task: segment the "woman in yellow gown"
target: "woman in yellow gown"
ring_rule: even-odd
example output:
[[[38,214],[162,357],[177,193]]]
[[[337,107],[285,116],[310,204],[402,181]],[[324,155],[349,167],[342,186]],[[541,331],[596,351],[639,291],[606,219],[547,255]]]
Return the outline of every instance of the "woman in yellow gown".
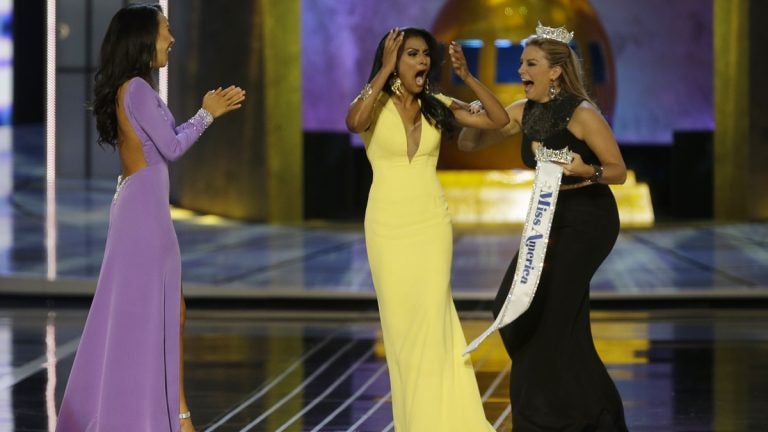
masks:
[[[458,125],[497,130],[508,123],[509,117],[501,104],[490,91],[469,73],[460,46],[452,41],[449,51],[454,71],[476,94],[484,109],[476,110],[470,105],[430,91],[429,78],[440,66],[439,46],[432,35],[421,29],[392,29],[379,43],[368,84],[350,106],[346,121],[350,131],[361,134],[373,172],[373,181],[369,194],[365,220],[365,232],[367,251],[377,297],[392,391],[392,404],[395,430],[399,432],[469,432],[494,430],[485,417],[471,360],[461,355],[466,343],[450,292],[450,272],[452,256],[452,227],[445,199],[436,175],[436,166],[442,137],[455,131]]]

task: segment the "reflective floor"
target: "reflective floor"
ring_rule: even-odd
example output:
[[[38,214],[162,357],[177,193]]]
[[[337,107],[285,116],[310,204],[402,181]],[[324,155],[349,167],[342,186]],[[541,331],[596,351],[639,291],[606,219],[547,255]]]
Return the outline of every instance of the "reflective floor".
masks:
[[[281,319],[252,312],[191,310],[186,337],[187,392],[198,431],[392,431],[388,379],[376,317],[365,314],[338,316],[323,314],[312,317],[286,316]],[[595,312],[593,326],[597,347],[621,393],[631,431],[768,431],[768,313],[764,310],[677,310],[660,312]],[[0,431],[47,431],[55,418],[54,408],[60,402],[85,314],[85,309],[0,309]],[[510,364],[496,335],[473,355],[487,417],[499,431],[511,431],[507,382]],[[466,336],[473,337],[487,325],[488,321],[464,318]]]
[[[175,224],[181,247],[186,294],[192,297],[218,298],[323,297],[372,299],[374,295],[360,223],[346,226],[321,224],[294,226],[249,224],[173,209]],[[0,128],[13,145],[0,149],[0,277],[0,292],[43,293],[47,295],[89,295],[95,287],[107,232],[108,212],[116,182],[110,181],[57,180],[54,206],[47,207],[42,131],[41,127],[18,127],[11,131]],[[768,221],[722,225],[707,223],[666,225],[652,229],[623,229],[613,251],[593,279],[592,293],[595,299],[669,298],[768,297]],[[454,239],[453,290],[457,299],[487,299],[494,293],[510,259],[519,246],[519,226],[476,229],[456,229]],[[40,284],[41,278],[55,283]]]
[[[388,380],[361,225],[310,224],[291,226],[248,224],[174,210],[174,221],[181,246],[185,292],[190,301],[186,335],[187,393],[199,431],[392,431]],[[688,223],[622,231],[615,248],[594,279],[592,288],[595,343],[623,397],[631,431],[768,431],[768,265],[768,221],[736,224]],[[24,127],[0,132],[0,431],[51,431],[78,341],[101,262],[114,181],[57,181],[55,206],[46,206],[41,127]],[[455,229],[453,289],[468,340],[489,325],[487,307],[518,244],[518,227]],[[501,431],[510,431],[508,377],[511,365],[496,334],[473,355],[487,418]]]

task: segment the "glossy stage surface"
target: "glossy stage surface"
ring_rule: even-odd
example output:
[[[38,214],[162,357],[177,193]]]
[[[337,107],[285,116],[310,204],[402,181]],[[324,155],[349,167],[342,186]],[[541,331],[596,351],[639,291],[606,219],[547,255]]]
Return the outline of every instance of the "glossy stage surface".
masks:
[[[186,383],[188,398],[199,431],[392,431],[388,377],[375,314],[291,313],[265,313],[197,309],[189,311],[186,335]],[[630,431],[768,431],[768,313],[764,310],[679,310],[650,312],[594,312],[593,331],[599,351],[622,396]],[[48,431],[62,395],[86,312],[85,308],[1,308],[0,312],[0,431]],[[499,431],[510,431],[508,376],[511,365],[496,334],[473,355],[486,415]],[[478,334],[489,322],[464,316],[463,322],[467,338]]]
[[[248,224],[174,210],[183,263],[185,290],[189,304],[186,335],[186,389],[198,431],[392,431],[388,379],[361,224],[310,224],[291,226]],[[696,223],[623,230],[614,250],[593,280],[593,330],[598,350],[620,390],[631,431],[768,431],[768,254],[768,222],[729,224]],[[40,129],[18,128],[10,133],[12,146],[0,148],[0,300],[0,431],[51,431],[84,322],[102,256],[114,182],[57,181],[55,214],[46,204],[44,170],[40,163]],[[455,231],[453,287],[468,340],[489,325],[488,305],[509,261],[518,247],[518,226],[487,229],[460,228]],[[511,365],[496,334],[473,355],[487,418],[501,431],[510,431],[508,376]]]

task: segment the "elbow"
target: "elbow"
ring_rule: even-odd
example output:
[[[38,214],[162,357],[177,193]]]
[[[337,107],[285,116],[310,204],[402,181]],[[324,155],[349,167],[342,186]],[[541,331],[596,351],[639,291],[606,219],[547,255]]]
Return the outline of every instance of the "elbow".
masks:
[[[476,146],[474,140],[470,139],[467,135],[468,135],[466,129],[461,131],[457,140],[457,146],[460,151],[469,152],[474,151]]]
[[[466,152],[470,152],[475,150],[475,146],[473,142],[469,140],[465,139],[459,139],[457,143],[459,150]]]
[[[363,132],[368,128],[363,125],[361,121],[347,116],[345,123],[347,128],[349,132],[358,134]]]
[[[510,122],[511,121],[509,115],[506,110],[503,110],[503,115],[496,119],[493,119],[493,124],[497,129],[501,129],[507,126]]]
[[[617,173],[615,184],[621,185],[625,184],[625,183],[627,179],[627,171],[625,166],[621,166],[621,170]]]
[[[618,184],[622,185],[625,184],[627,177],[626,172],[626,170],[620,178]]]
[[[171,153],[164,155],[166,160],[169,162],[174,162],[180,159],[183,153],[179,152],[173,152],[175,153]]]

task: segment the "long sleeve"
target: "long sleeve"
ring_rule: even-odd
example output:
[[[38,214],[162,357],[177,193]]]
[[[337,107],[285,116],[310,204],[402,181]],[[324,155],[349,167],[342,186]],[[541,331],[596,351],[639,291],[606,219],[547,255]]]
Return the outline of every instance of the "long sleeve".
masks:
[[[169,161],[174,161],[183,155],[199,138],[210,123],[211,119],[207,113],[202,109],[187,122],[175,128],[173,124],[173,119],[169,111],[153,88],[141,78],[135,78],[129,83],[124,102],[127,114],[135,120],[138,126],[149,138],[162,156]]]

